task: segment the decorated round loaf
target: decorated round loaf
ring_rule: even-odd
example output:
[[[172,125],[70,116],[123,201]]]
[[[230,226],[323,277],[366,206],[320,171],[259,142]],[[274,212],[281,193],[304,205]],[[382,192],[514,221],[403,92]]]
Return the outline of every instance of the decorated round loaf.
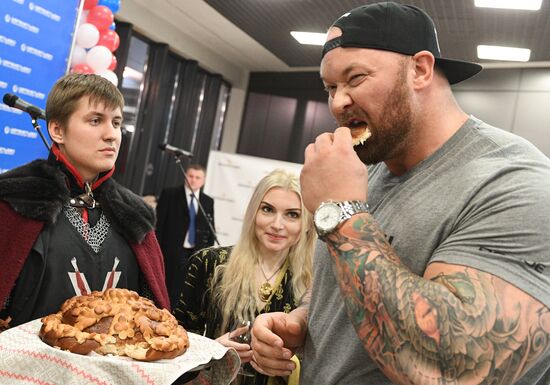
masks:
[[[189,346],[188,334],[168,310],[157,308],[151,300],[140,296],[134,291],[114,288],[101,292],[95,291],[88,295],[72,297],[64,302],[59,312],[43,317],[40,336],[43,341],[52,346],[79,354],[87,354],[92,351],[104,355],[110,354],[130,357],[137,360],[150,361],[177,357],[185,352]]]

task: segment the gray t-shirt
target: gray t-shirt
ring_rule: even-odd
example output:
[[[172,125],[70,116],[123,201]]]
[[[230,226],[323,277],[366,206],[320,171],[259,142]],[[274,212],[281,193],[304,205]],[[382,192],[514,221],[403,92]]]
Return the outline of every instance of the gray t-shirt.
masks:
[[[423,275],[428,264],[435,261],[471,266],[504,279],[550,307],[550,171],[550,160],[532,145],[518,136],[490,126],[471,117],[452,138],[433,154],[405,174],[397,177],[391,174],[384,163],[369,167],[369,205],[372,213],[404,264],[416,274]],[[334,265],[324,243],[318,242],[314,263],[314,277],[301,381],[302,385],[357,384],[383,385],[392,383],[380,372],[361,344],[350,321],[347,317],[343,299],[335,277]],[[550,357],[546,357],[517,383],[523,385],[545,384],[550,375]]]

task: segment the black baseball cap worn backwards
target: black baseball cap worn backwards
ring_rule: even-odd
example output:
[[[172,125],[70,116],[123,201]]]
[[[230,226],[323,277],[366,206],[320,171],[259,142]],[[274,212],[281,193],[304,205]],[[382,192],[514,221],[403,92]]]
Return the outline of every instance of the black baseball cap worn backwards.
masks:
[[[383,2],[362,6],[354,9],[340,17],[331,27],[337,27],[342,31],[342,35],[328,41],[324,44],[322,56],[334,48],[343,47],[367,48],[385,50],[412,56],[421,51],[426,50],[433,54],[437,65],[445,74],[450,84],[454,84],[472,77],[482,70],[482,66],[475,63],[445,58],[441,57],[435,26],[430,16],[418,7],[390,2]]]

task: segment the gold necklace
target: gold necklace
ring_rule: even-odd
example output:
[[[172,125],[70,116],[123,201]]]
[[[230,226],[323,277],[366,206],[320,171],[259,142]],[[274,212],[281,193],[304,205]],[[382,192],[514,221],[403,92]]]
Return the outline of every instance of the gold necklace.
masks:
[[[269,281],[277,274],[284,264],[286,257],[274,273],[268,278],[263,269],[262,264],[263,263],[259,262],[259,266],[262,273],[266,281],[259,286],[259,297],[262,302],[267,302],[271,296],[273,291],[273,287],[271,285]]]

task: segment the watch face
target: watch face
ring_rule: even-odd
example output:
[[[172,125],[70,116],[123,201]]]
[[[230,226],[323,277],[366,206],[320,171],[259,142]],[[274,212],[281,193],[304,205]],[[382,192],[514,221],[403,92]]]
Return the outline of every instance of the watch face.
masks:
[[[341,212],[341,208],[337,204],[331,203],[327,203],[319,207],[315,213],[314,221],[316,226],[320,232],[329,232],[333,230],[338,224],[340,220]]]

